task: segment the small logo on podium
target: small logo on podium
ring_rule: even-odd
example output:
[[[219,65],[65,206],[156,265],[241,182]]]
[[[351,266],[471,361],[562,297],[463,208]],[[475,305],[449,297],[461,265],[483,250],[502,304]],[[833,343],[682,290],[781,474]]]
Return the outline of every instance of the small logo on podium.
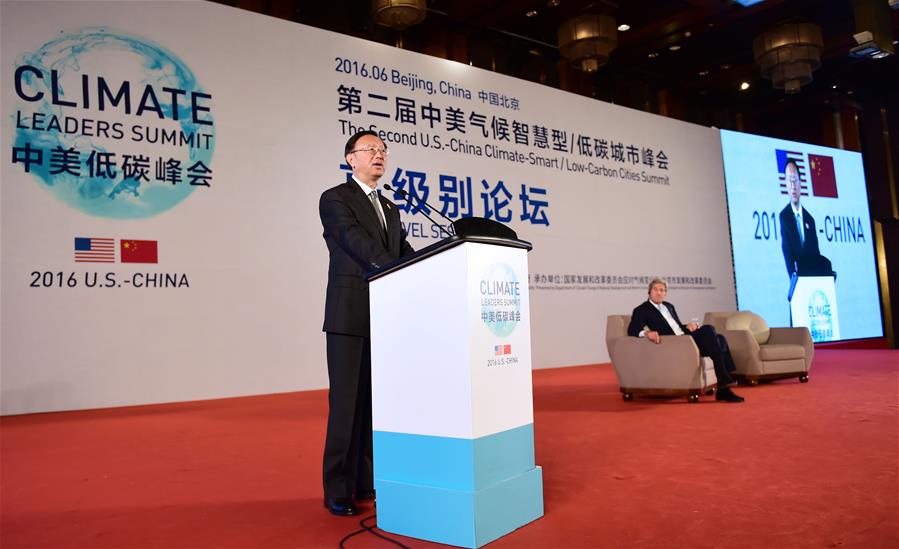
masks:
[[[833,322],[830,304],[825,293],[820,290],[816,290],[812,294],[809,299],[808,311],[809,315],[810,331],[813,341],[818,342],[831,341],[833,338]]]
[[[480,293],[481,319],[487,328],[497,337],[506,337],[514,331],[521,319],[521,292],[520,283],[513,268],[506,263],[497,263],[490,266],[482,277],[479,286]]]

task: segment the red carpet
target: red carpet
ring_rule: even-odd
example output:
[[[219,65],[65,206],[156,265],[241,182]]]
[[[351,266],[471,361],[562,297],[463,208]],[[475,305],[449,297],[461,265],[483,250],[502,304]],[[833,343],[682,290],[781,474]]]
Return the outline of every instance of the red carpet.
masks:
[[[537,463],[544,467],[546,517],[489,545],[494,548],[540,547],[663,548],[899,548],[899,435],[899,352],[888,350],[827,350],[818,350],[808,385],[789,380],[736,391],[748,399],[745,404],[722,404],[706,396],[698,405],[682,399],[621,401],[610,365],[535,371]],[[358,528],[358,519],[330,517],[321,505],[320,466],[327,393],[315,392],[104,410],[0,418],[0,545],[4,548],[250,548],[335,547],[344,535]],[[366,533],[347,542],[350,548],[394,547]],[[411,547],[438,547],[418,540],[396,537]]]

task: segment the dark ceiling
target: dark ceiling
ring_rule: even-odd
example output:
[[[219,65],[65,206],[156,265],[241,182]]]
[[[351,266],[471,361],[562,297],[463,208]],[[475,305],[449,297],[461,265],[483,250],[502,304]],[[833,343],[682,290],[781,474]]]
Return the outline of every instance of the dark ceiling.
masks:
[[[746,119],[843,103],[896,94],[899,89],[899,56],[863,61],[849,56],[856,31],[852,0],[767,0],[747,8],[732,0],[531,0],[509,1],[487,0],[429,0],[426,21],[401,32],[374,24],[367,0],[330,0],[326,2],[283,0],[220,0],[221,3],[423,53],[444,57],[610,102],[704,124],[743,129]],[[766,30],[784,22],[812,22],[821,26],[823,35],[822,65],[815,73],[813,82],[794,95],[786,95],[761,77],[752,54],[752,39]],[[593,75],[576,72],[559,56],[556,33],[559,24],[571,17],[590,13],[609,14],[632,28],[618,35],[619,42],[608,63]],[[899,37],[899,10],[885,10],[893,38]],[[744,80],[751,86],[743,92],[738,88]]]

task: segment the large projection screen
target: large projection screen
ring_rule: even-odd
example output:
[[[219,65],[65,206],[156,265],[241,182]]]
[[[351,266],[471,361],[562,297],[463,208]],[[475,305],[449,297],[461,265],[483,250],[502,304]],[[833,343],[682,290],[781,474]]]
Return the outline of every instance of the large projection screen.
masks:
[[[761,315],[773,326],[805,325],[809,327],[816,342],[879,337],[883,335],[873,243],[862,158],[861,153],[722,130],[721,135],[733,250],[738,307]],[[797,179],[798,207],[794,205],[789,186],[790,175]],[[813,278],[834,283],[832,292],[826,285],[808,290]],[[794,287],[791,312],[791,274],[797,268],[798,292]],[[800,221],[795,217],[801,208]]]

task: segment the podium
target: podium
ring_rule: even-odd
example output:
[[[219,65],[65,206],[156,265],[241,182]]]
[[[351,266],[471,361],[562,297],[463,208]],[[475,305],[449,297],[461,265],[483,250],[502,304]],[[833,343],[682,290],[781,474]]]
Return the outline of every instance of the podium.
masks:
[[[834,279],[834,275],[822,276],[797,275],[793,273],[788,298],[790,306],[791,327],[808,327],[814,343],[840,340],[839,320]]]
[[[527,254],[531,244],[514,238],[454,235],[370,274],[374,483],[377,495],[378,527],[388,532],[463,547],[479,548],[543,515],[542,469],[535,465]]]

